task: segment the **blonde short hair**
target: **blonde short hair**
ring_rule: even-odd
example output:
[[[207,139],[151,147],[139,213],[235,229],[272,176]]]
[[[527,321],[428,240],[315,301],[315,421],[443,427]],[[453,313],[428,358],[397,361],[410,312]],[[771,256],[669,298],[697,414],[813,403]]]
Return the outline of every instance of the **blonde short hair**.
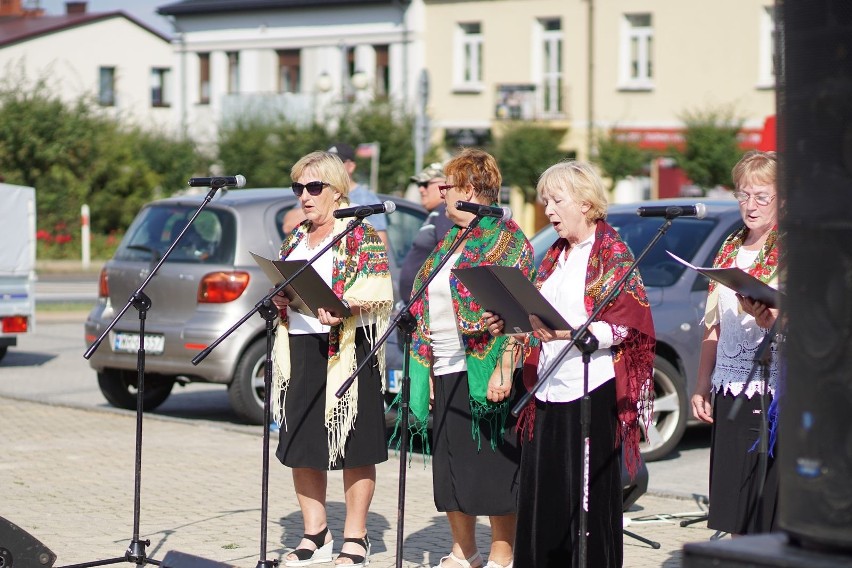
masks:
[[[581,204],[587,203],[590,207],[586,214],[586,218],[592,222],[606,218],[608,201],[606,191],[601,179],[593,165],[587,162],[572,160],[565,160],[551,166],[540,175],[536,188],[539,201],[543,201],[543,193],[549,193],[558,192]]]
[[[732,178],[734,186],[737,190],[750,185],[775,185],[777,176],[777,157],[776,152],[772,151],[765,152],[756,150],[746,152],[732,170]]]
[[[323,151],[315,151],[300,158],[291,168],[290,176],[293,181],[299,179],[307,169],[313,169],[320,177],[319,181],[329,183],[332,190],[340,194],[344,200],[348,202],[348,197],[350,178],[340,158],[335,154]]]

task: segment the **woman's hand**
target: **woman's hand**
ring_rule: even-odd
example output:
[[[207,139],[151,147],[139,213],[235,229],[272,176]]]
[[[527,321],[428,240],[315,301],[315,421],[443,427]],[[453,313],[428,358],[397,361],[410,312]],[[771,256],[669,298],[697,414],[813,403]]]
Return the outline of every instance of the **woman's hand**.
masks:
[[[543,342],[547,342],[557,340],[571,340],[571,330],[553,330],[545,325],[539,317],[531,313],[529,320],[533,329],[533,335],[539,338]]]
[[[492,336],[498,336],[504,334],[504,321],[499,315],[485,310],[483,313],[483,321],[487,327]]]
[[[497,403],[507,399],[510,395],[512,387],[512,372],[503,370],[499,364],[495,369],[489,381],[486,396],[489,401]]]
[[[713,424],[712,410],[712,406],[710,402],[710,396],[696,393],[692,396],[691,400],[693,415],[696,419],[709,424]]]
[[[319,308],[317,311],[318,321],[324,325],[333,326],[339,325],[343,322],[343,318],[338,316],[331,312],[323,308]]]
[[[285,294],[283,290],[281,290],[271,298],[272,302],[279,311],[283,311],[286,310],[289,304],[290,300]]]
[[[758,326],[764,329],[771,328],[777,318],[779,311],[776,309],[770,308],[765,304],[755,299],[737,294],[740,304],[745,312],[754,317]]]

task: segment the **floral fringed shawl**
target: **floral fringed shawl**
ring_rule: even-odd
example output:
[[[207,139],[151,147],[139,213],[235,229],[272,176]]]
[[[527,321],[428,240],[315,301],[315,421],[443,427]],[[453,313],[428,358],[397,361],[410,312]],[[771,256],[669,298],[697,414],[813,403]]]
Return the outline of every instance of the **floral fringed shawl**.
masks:
[[[377,334],[382,335],[387,328],[393,301],[393,293],[386,248],[371,225],[361,224],[335,245],[332,276],[332,289],[339,298],[361,305],[361,310],[375,316]],[[341,399],[335,397],[336,391],[356,369],[355,334],[361,321],[360,315],[345,318],[340,325],[332,326],[329,333],[328,365],[326,371],[325,423],[328,439],[329,467],[343,455],[347,437],[354,425],[358,413],[357,378]],[[273,382],[272,405],[273,418],[279,425],[285,422],[284,402],[290,378],[290,356],[287,323],[286,317],[282,317],[279,323],[273,354]],[[280,258],[284,260],[307,235],[311,223],[305,220],[287,237],[281,247]],[[385,365],[384,346],[377,354],[383,389],[385,384]],[[337,219],[334,223],[333,234],[338,234],[346,229],[347,219]]]
[[[482,322],[482,315],[485,310],[455,276],[451,274],[450,281],[452,303],[465,353],[472,416],[471,433],[475,440],[480,441],[480,425],[482,420],[487,420],[502,431],[509,409],[509,401],[494,403],[487,400],[487,386],[493,371],[497,366],[507,337],[493,337]],[[483,218],[469,236],[454,267],[459,268],[487,265],[513,266],[519,268],[527,278],[532,279],[534,251],[518,225],[512,220]],[[426,430],[429,412],[429,381],[432,363],[432,353],[427,290],[410,309],[417,323],[412,342],[410,364],[411,389],[410,402],[411,413],[415,419],[410,428],[412,435],[422,437],[425,453],[429,451]],[[455,225],[427,259],[416,278],[414,288],[418,289],[449,251],[454,241],[465,230]],[[491,443],[495,444],[498,436],[494,436]]]
[[[777,225],[771,229],[761,250],[752,266],[748,271],[750,275],[765,283],[769,283],[777,277],[777,271],[779,262],[778,231]],[[748,234],[748,228],[744,226],[727,238],[717,254],[713,264],[713,268],[725,268],[733,266],[738,253]],[[719,300],[718,286],[716,280],[710,280],[704,322],[707,330],[720,322],[720,316],[718,308]]]
[[[624,284],[620,292],[598,315],[598,320],[614,326],[623,326],[629,329],[627,337],[619,344],[611,347],[615,374],[618,423],[616,445],[622,444],[628,471],[633,478],[640,463],[640,419],[649,419],[652,414],[652,392],[655,339],[652,316],[645,289],[639,274],[635,270]],[[610,292],[612,288],[632,265],[633,257],[627,246],[614,229],[603,220],[598,220],[595,232],[595,240],[590,254],[586,277],[584,302],[587,314],[591,314]],[[536,284],[539,288],[554,270],[559,257],[568,245],[567,240],[559,238],[550,248],[540,266]],[[533,340],[528,348],[524,364],[524,384],[530,390],[538,381],[537,370],[541,342]],[[532,439],[536,403],[532,399],[519,418],[518,431]]]

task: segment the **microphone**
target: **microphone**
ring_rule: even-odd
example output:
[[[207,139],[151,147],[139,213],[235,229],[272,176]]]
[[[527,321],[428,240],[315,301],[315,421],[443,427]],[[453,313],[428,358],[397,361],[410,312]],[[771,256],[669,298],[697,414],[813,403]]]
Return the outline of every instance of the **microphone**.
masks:
[[[693,205],[650,206],[640,207],[637,210],[637,215],[641,217],[663,217],[670,219],[682,216],[693,216],[699,219],[703,219],[706,214],[706,206],[701,203]]]
[[[197,178],[191,178],[187,184],[191,187],[214,187],[218,188],[225,187],[232,187],[241,188],[245,186],[246,182],[246,178],[242,175],[237,175],[235,176],[203,177]]]
[[[389,214],[394,212],[397,209],[395,203],[391,201],[386,201],[380,204],[358,206],[354,207],[338,209],[332,213],[335,218],[347,218],[351,217],[364,218],[376,214],[385,213]]]
[[[502,218],[505,214],[503,207],[480,205],[482,204],[462,201],[457,201],[455,205],[457,210],[472,213],[479,217],[487,217]]]

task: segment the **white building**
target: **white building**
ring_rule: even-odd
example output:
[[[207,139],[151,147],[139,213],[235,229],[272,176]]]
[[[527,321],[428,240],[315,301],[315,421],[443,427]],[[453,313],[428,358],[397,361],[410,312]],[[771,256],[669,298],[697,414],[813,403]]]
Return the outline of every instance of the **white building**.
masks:
[[[141,126],[169,131],[173,129],[171,68],[174,56],[169,38],[122,12],[88,13],[85,2],[68,2],[66,15],[46,16],[40,11],[22,10],[20,0],[3,1],[0,13],[0,68],[4,88],[21,88],[27,91],[40,81],[54,94],[70,104],[86,96],[106,114]]]
[[[175,30],[176,80],[175,114],[189,138],[200,144],[215,144],[219,124],[247,112],[263,117],[284,116],[292,120],[310,120],[339,115],[342,108],[361,98],[384,96],[408,104],[416,88],[414,79],[421,70],[423,58],[417,14],[422,5],[413,6],[406,0],[186,0],[159,7],[158,13],[171,18]]]

